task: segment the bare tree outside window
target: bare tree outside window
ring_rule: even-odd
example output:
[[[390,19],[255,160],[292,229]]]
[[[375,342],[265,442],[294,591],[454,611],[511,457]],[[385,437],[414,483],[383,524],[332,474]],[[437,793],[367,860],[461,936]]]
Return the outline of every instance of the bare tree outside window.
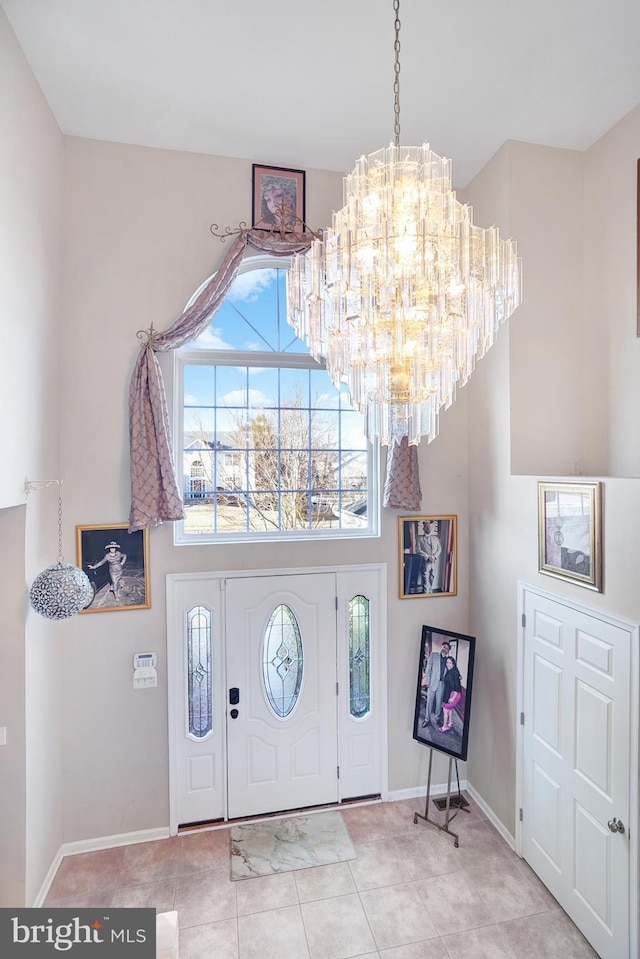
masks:
[[[298,530],[308,528],[335,528],[340,522],[342,472],[345,472],[345,458],[335,444],[331,422],[321,410],[304,406],[300,393],[284,400],[283,407],[250,411],[247,418],[236,410],[225,411],[235,420],[235,426],[224,434],[224,442],[214,442],[211,433],[200,423],[200,429],[190,433],[192,451],[198,452],[190,466],[190,492],[185,489],[186,521],[193,529],[218,527],[239,530]],[[346,470],[349,489],[347,499],[353,501],[354,494],[366,496],[366,470],[360,466],[362,452],[354,451],[352,458],[357,472]],[[193,484],[198,475],[198,485]]]

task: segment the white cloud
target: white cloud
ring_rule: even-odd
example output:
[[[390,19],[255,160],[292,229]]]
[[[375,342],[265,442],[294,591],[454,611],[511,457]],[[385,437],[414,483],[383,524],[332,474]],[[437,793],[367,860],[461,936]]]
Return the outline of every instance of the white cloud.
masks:
[[[235,348],[221,337],[222,329],[209,326],[195,341],[187,345],[188,348],[215,350],[231,350]]]
[[[184,406],[195,406],[199,405],[199,399],[195,394],[185,393],[184,398]]]
[[[228,393],[221,397],[220,405],[244,406],[246,401],[246,394],[244,390],[235,390]],[[249,406],[255,406],[272,405],[270,399],[260,390],[249,389],[248,394]]]
[[[237,276],[233,283],[227,297],[232,301],[254,302],[262,291],[269,288],[275,280],[276,276],[276,269],[265,269],[247,272]]]

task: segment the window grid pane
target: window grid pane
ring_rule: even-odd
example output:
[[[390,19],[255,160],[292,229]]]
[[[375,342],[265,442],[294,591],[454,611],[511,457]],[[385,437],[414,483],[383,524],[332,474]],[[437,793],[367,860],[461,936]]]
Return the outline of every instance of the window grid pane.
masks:
[[[196,606],[187,612],[188,707],[188,733],[196,738],[203,738],[213,730],[213,710],[212,691],[213,687],[212,658],[211,610],[203,606]]]
[[[363,718],[370,710],[370,641],[369,618],[369,600],[360,594],[349,600],[349,673],[350,695],[350,714],[355,718]]]

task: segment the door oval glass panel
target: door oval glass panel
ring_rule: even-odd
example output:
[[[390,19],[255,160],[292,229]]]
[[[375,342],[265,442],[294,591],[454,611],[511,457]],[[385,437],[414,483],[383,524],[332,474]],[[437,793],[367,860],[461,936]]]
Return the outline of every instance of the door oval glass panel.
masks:
[[[267,700],[272,711],[278,718],[283,719],[291,714],[299,698],[303,674],[303,643],[298,623],[292,609],[287,604],[280,604],[273,611],[267,624],[263,638],[262,651],[263,683]]]

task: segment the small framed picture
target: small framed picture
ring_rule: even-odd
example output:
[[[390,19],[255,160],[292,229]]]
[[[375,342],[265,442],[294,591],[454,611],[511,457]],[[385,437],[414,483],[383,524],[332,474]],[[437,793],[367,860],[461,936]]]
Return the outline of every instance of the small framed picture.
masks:
[[[399,594],[401,599],[434,596],[451,596],[457,594],[457,517],[453,515],[436,516],[400,517],[399,522]]]
[[[253,182],[252,195],[254,228],[269,230],[277,229],[301,232],[305,219],[305,171],[253,164],[252,171]]]
[[[129,533],[127,523],[101,525],[76,527],[77,564],[88,576],[93,588],[93,599],[82,612],[101,612],[150,608],[148,529]]]
[[[420,652],[414,719],[413,738],[419,742],[461,760],[465,760],[467,756],[475,649],[475,637],[423,625]]]
[[[539,572],[575,583],[598,592],[602,592],[602,574],[601,483],[540,482],[538,484],[538,518]]]

